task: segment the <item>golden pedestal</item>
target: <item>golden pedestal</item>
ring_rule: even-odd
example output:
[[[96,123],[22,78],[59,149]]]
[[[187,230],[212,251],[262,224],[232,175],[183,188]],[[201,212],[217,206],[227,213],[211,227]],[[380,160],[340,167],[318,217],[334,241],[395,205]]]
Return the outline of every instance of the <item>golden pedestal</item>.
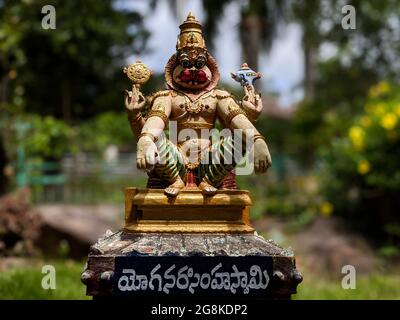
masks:
[[[249,209],[252,203],[249,192],[244,190],[220,190],[213,196],[204,196],[199,189],[183,189],[176,198],[168,198],[161,189],[141,189],[130,187],[125,189],[125,231],[139,233],[242,233],[253,233],[254,229],[250,226],[249,219]]]

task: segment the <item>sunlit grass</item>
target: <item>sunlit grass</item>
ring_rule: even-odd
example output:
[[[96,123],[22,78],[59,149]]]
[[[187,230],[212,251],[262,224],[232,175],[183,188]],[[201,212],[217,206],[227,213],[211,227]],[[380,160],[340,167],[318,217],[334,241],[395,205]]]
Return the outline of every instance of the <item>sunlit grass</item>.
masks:
[[[0,299],[91,299],[85,295],[85,287],[80,281],[80,275],[84,266],[84,262],[62,261],[45,262],[55,266],[56,272],[56,290],[46,290],[42,288],[41,283],[44,274],[41,273],[43,262],[32,267],[16,269],[0,272]],[[325,300],[336,299],[400,299],[400,275],[393,274],[381,275],[376,274],[359,276],[357,277],[355,290],[346,290],[341,288],[341,280],[314,276],[307,272],[303,282],[298,287],[298,293],[291,298],[298,300],[319,299]]]
[[[368,275],[356,276],[356,289],[343,289],[341,285],[341,279],[324,279],[323,276],[319,277],[308,274],[304,279],[303,283],[298,286],[298,293],[291,298],[298,300],[312,300],[316,299],[331,300],[335,299],[344,300],[375,300],[386,299],[391,300],[396,299],[400,299],[400,275],[391,274],[385,275],[374,274]]]
[[[83,270],[84,262],[60,261],[55,262],[47,262],[33,267],[16,269],[0,272],[0,299],[86,299],[90,299],[85,294],[85,287],[80,280],[80,275]],[[44,264],[50,264],[54,266],[56,271],[56,290],[49,289],[47,290],[43,289],[41,283],[44,276],[41,271]]]

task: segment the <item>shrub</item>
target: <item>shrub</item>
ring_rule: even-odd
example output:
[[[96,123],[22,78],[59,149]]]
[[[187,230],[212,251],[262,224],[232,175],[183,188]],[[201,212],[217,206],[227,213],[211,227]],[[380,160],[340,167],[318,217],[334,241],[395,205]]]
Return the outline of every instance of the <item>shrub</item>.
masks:
[[[92,119],[81,124],[79,134],[80,138],[79,145],[81,150],[101,154],[108,145],[112,144],[122,148],[130,145],[132,150],[135,143],[135,141],[132,135],[128,120],[126,114],[123,112],[119,113],[113,112],[106,112],[98,115]]]
[[[63,121],[50,116],[41,117],[41,116],[32,114],[24,117],[24,122],[28,124],[28,130],[25,136],[21,137],[23,141],[21,141],[25,148],[27,157],[33,158],[57,160],[61,159],[64,154],[76,151],[76,146],[74,143],[74,138],[76,135],[76,131]]]
[[[370,89],[367,102],[362,113],[353,120],[346,136],[334,139],[331,145],[322,151],[323,161],[323,181],[322,185],[325,195],[334,206],[335,213],[345,215],[351,222],[367,231],[369,235],[374,235],[393,243],[400,240],[400,232],[391,232],[400,228],[396,227],[400,225],[400,218],[398,214],[400,210],[400,92],[398,87],[391,85],[387,82],[381,82]]]

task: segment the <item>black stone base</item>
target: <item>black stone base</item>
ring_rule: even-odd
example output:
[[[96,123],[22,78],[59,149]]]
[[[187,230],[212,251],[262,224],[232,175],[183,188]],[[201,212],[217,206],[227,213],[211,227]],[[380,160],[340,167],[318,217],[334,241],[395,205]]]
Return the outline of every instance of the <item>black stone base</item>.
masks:
[[[150,299],[155,298],[165,300],[178,298],[182,301],[205,299],[228,299],[232,302],[236,299],[246,300],[257,299],[289,299],[296,291],[296,287],[302,280],[302,276],[296,268],[293,251],[282,248],[271,240],[267,240],[255,234],[137,234],[121,231],[114,233],[108,232],[91,247],[86,267],[81,276],[81,280],[87,287],[87,294],[98,300],[107,297],[119,298]]]

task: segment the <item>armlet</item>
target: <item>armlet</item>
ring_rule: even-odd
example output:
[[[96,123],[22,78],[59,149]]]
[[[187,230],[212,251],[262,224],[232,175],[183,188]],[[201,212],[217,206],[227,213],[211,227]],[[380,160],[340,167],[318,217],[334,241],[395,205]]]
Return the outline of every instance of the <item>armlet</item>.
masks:
[[[227,115],[225,118],[225,122],[226,126],[230,127],[232,120],[238,115],[242,114],[247,117],[246,113],[243,109],[238,106],[235,106],[229,105],[228,110],[229,110]]]
[[[162,90],[164,91],[159,91],[155,93],[150,95],[148,98],[148,102],[150,106],[151,107],[155,99],[159,97],[168,96],[172,93],[171,92],[170,90]]]
[[[148,114],[147,115],[146,120],[150,118],[151,117],[158,117],[162,119],[164,123],[165,127],[167,126],[169,121],[168,117],[163,111],[159,110],[150,110]]]

